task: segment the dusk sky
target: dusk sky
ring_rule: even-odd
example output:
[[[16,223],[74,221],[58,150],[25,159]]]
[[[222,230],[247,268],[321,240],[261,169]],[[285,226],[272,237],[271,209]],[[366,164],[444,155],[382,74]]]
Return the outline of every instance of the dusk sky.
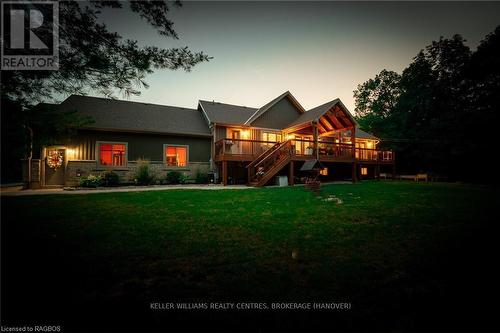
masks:
[[[173,10],[171,16],[180,37],[178,41],[160,36],[140,18],[123,10],[109,10],[104,13],[109,28],[117,31],[125,37],[136,39],[145,45],[151,44],[163,47],[187,46],[194,51],[203,51],[214,58],[210,62],[196,66],[191,72],[161,70],[148,77],[149,89],[142,89],[141,96],[132,96],[129,100],[195,108],[199,98],[234,104],[259,107],[288,89],[307,110],[337,97],[354,113],[353,90],[360,84],[384,69],[400,72],[409,64],[418,51],[441,36],[449,37],[457,33],[465,37],[469,46],[474,49],[480,41],[500,23],[500,2],[473,3],[465,2],[416,3],[406,2],[385,2],[381,3],[351,2],[184,2],[182,8]]]

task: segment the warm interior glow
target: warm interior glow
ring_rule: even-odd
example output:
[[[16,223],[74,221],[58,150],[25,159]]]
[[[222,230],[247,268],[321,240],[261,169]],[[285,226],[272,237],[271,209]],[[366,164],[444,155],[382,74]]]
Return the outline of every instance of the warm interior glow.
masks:
[[[243,130],[242,129],[241,134],[242,139],[248,139],[250,136],[250,132],[247,130]]]
[[[185,147],[171,146],[167,146],[166,151],[166,160],[167,166],[174,166],[183,167],[187,165],[187,148]]]
[[[262,139],[263,141],[276,142],[281,142],[282,140],[282,136],[280,132],[269,132],[266,131],[262,132]]]
[[[361,175],[367,176],[366,175],[368,174],[367,167],[362,167],[361,170]]]
[[[125,162],[126,145],[122,144],[100,144],[99,150],[100,152],[100,164],[102,165],[119,166],[123,166]]]
[[[327,176],[328,174],[328,168],[324,168],[320,170],[320,175]]]
[[[373,149],[373,141],[367,141],[366,147],[369,149]]]
[[[294,135],[292,134],[287,134],[286,136],[286,140],[290,140],[294,139]]]

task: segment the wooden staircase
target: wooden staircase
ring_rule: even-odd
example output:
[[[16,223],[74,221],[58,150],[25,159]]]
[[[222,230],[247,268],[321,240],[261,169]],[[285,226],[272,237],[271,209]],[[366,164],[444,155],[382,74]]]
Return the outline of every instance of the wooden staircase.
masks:
[[[290,140],[284,142],[278,143],[259,156],[247,166],[249,186],[253,186],[258,187],[263,186],[277,173],[291,161],[292,153],[292,145]]]

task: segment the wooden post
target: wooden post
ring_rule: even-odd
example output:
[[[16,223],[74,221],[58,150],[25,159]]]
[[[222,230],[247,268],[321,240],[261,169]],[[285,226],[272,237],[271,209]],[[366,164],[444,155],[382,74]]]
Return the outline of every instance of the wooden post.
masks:
[[[292,186],[294,185],[294,161],[290,161],[289,168],[289,185]]]
[[[351,130],[351,138],[352,152],[352,156],[354,160],[356,157],[355,150],[356,152],[356,145],[355,147],[356,139],[355,130],[355,126],[353,126],[353,128]]]
[[[222,164],[222,176],[223,186],[227,186],[227,179],[228,177],[227,172],[228,174],[227,165],[227,161],[223,161]]]
[[[357,172],[358,166],[356,161],[353,161],[352,166],[352,182],[356,182],[358,181]]]
[[[319,161],[318,136],[318,130],[317,123],[315,122],[313,122],[313,136],[314,142],[313,146],[315,153],[317,161],[318,159]]]

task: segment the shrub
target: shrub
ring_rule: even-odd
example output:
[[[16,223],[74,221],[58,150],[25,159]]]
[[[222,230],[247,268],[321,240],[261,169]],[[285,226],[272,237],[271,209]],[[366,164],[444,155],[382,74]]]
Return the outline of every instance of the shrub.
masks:
[[[149,162],[148,160],[139,159],[138,161],[137,159],[137,167],[134,174],[134,180],[137,185],[149,185],[154,183],[155,181],[155,177],[153,173],[151,172]]]
[[[166,179],[166,183],[169,184],[185,184],[189,177],[186,175],[180,172],[176,171],[171,171],[167,173]]]
[[[204,184],[208,183],[208,174],[206,173],[200,172],[202,171],[197,171],[195,179],[195,182],[198,184]]]
[[[188,175],[182,173],[180,178],[180,182],[181,184],[185,184],[188,181],[189,177]]]
[[[80,187],[95,188],[102,185],[103,184],[103,180],[101,176],[99,175],[94,175],[90,174],[89,176],[81,176],[79,180]]]
[[[102,179],[104,186],[117,186],[119,183],[119,176],[116,172],[112,171],[105,171],[102,175]]]

